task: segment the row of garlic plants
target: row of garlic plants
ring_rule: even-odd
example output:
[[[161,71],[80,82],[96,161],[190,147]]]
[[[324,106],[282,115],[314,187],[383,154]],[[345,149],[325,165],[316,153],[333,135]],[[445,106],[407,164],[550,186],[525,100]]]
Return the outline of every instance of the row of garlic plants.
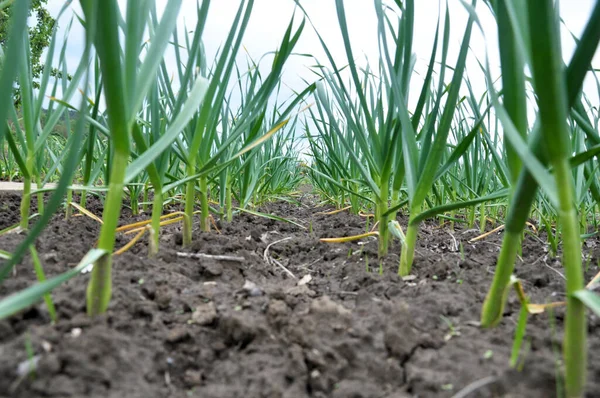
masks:
[[[341,65],[320,36],[329,67],[318,67],[319,82],[281,103],[281,74],[306,25],[291,21],[274,54],[267,73],[251,58],[243,68],[237,59],[253,9],[254,0],[241,1],[226,40],[214,60],[206,59],[202,39],[211,1],[205,0],[197,5],[197,25],[190,36],[178,31],[177,18],[183,0],[170,0],[159,19],[154,1],[128,2],[123,15],[117,1],[80,0],[86,37],[84,54],[71,79],[51,79],[51,66],[67,74],[65,39],[53,36],[38,91],[33,88],[26,30],[29,0],[15,2],[9,41],[1,53],[0,96],[0,145],[3,179],[21,178],[24,184],[20,228],[29,232],[15,252],[1,254],[0,283],[28,251],[37,259],[32,243],[66,200],[68,217],[72,207],[85,210],[87,194],[99,195],[105,203],[99,242],[74,269],[46,281],[39,261],[34,261],[40,283],[0,301],[0,318],[11,315],[42,298],[51,306],[49,291],[93,264],[87,298],[88,313],[92,316],[105,312],[111,299],[112,258],[125,191],[134,215],[141,209],[151,213],[151,218],[140,232],[148,231],[150,256],[158,253],[160,227],[176,220],[183,223],[183,245],[190,246],[196,214],[202,231],[209,231],[213,215],[231,222],[234,212],[289,193],[303,180],[300,156],[305,145],[311,157],[306,174],[318,193],[340,208],[347,206],[355,213],[372,208],[376,219],[380,258],[387,256],[392,231],[402,238],[398,273],[404,277],[412,272],[420,222],[432,217],[486,229],[487,224],[504,224],[504,235],[494,279],[482,310],[481,325],[489,328],[501,321],[507,294],[515,283],[512,273],[528,219],[533,218],[545,229],[553,252],[561,252],[566,275],[567,312],[564,343],[565,383],[568,396],[583,396],[586,371],[586,305],[598,312],[600,299],[583,284],[581,239],[595,226],[600,197],[597,155],[600,151],[597,112],[581,89],[600,39],[600,6],[596,4],[568,67],[563,65],[557,11],[551,0],[487,2],[497,19],[501,65],[501,92],[487,62],[480,64],[487,81],[486,93],[474,93],[466,68],[471,37],[480,24],[474,2],[464,5],[469,15],[456,59],[449,57],[450,21],[449,9],[438,21],[427,68],[417,80],[413,45],[415,1],[395,1],[396,10],[375,0],[379,59],[361,68],[357,65],[343,0],[336,0],[337,16],[347,58]],[[164,58],[172,50],[177,61],[176,80],[171,76]],[[17,82],[22,93],[22,108],[16,109],[10,92]],[[182,202],[183,211],[164,217],[166,203]],[[395,222],[399,210],[409,215],[405,233]],[[304,123],[305,141],[297,141],[295,126]],[[38,198],[37,215],[29,209],[32,195]],[[536,121],[528,119],[528,107],[535,102]],[[314,92],[314,106],[304,108],[307,97]],[[79,204],[72,202],[73,190],[82,192]],[[524,320],[528,310],[527,298],[522,296]],[[74,103],[78,89],[83,91],[80,103]],[[64,126],[65,134],[56,134],[59,124]],[[41,194],[52,191],[47,202]],[[44,188],[52,180],[56,187]]]
[[[566,277],[567,312],[563,346],[567,397],[583,396],[586,376],[586,305],[598,314],[600,298],[592,292],[597,277],[586,286],[583,279],[581,239],[592,235],[589,230],[597,227],[598,190],[598,113],[581,89],[586,75],[595,75],[591,65],[600,37],[600,5],[596,4],[569,64],[565,67],[562,57],[558,8],[551,0],[516,2],[508,0],[486,2],[497,20],[501,66],[500,84],[493,78],[488,61],[479,63],[487,81],[487,91],[476,98],[465,69],[472,30],[480,28],[475,2],[463,4],[469,15],[457,60],[448,59],[449,13],[438,24],[426,73],[420,75],[421,87],[415,107],[410,109],[411,79],[416,73],[412,46],[414,27],[414,1],[398,2],[395,12],[375,0],[378,23],[379,60],[376,65],[356,66],[343,0],[336,1],[340,32],[344,40],[348,64],[340,65],[329,55],[329,69],[322,71],[324,81],[317,89],[317,110],[311,114],[317,131],[307,133],[313,158],[309,175],[323,198],[341,209],[347,205],[356,213],[358,205],[373,208],[378,226],[379,256],[386,257],[391,227],[402,242],[398,272],[402,277],[411,274],[420,221],[431,217],[466,223],[473,228],[476,222],[483,233],[489,223],[504,225],[503,241],[493,282],[482,310],[481,321],[482,327],[492,327],[501,321],[508,292],[516,285],[513,272],[528,220],[532,217],[547,233],[549,245],[556,254],[560,237],[562,261]],[[523,307],[518,335],[522,335],[530,308],[526,295],[519,294]],[[405,234],[394,222],[397,210],[407,213],[408,221]],[[528,108],[534,104],[535,121],[528,119]],[[327,44],[322,41],[325,52],[330,54]]]
[[[39,88],[33,89],[26,28],[29,0],[14,4],[14,16],[8,44],[2,51],[1,85],[8,88],[0,99],[3,108],[0,140],[4,162],[2,171],[24,183],[19,229],[27,231],[25,239],[13,253],[2,252],[3,263],[0,267],[0,283],[27,252],[34,253],[33,243],[58,209],[67,204],[67,217],[75,209],[88,213],[85,208],[90,195],[99,196],[104,205],[99,241],[74,269],[46,281],[41,269],[39,284],[1,300],[0,317],[5,317],[31,304],[65,281],[93,264],[87,295],[87,312],[92,316],[105,312],[110,302],[112,286],[112,258],[124,196],[134,215],[141,210],[151,213],[150,220],[142,225],[140,233],[148,232],[150,256],[158,253],[160,227],[179,220],[183,227],[184,246],[191,244],[193,224],[197,217],[201,230],[208,231],[215,215],[230,220],[235,211],[264,201],[273,195],[290,193],[300,181],[296,171],[298,147],[294,139],[296,121],[305,97],[313,90],[312,85],[284,102],[273,101],[280,91],[282,70],[304,30],[304,22],[292,18],[278,46],[269,57],[241,66],[238,56],[254,5],[254,0],[241,1],[224,44],[214,60],[207,58],[202,40],[211,2],[207,0],[197,4],[197,24],[190,34],[178,30],[177,22],[182,0],[170,0],[159,17],[154,1],[129,2],[122,11],[118,2],[81,0],[82,23],[86,34],[84,54],[71,79],[52,79],[49,72],[54,66],[67,75],[66,54],[69,28],[64,38],[59,38],[55,27]],[[17,109],[10,94],[16,81],[22,93],[22,106]],[[183,211],[164,216],[165,204],[182,201]],[[165,57],[173,54],[178,62],[175,72],[168,69]],[[37,214],[30,210],[31,196],[38,197]],[[78,203],[73,200],[73,192],[82,193]],[[60,11],[59,20],[68,8],[68,4]],[[49,192],[51,196],[45,201],[43,195]]]

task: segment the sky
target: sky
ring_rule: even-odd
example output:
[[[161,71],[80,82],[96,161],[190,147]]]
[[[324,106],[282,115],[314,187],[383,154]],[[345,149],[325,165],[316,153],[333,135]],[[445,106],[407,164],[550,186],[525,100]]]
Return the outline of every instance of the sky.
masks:
[[[304,15],[296,8],[293,0],[255,0],[254,10],[242,44],[253,59],[258,59],[264,54],[276,49],[292,17],[296,19],[296,27]],[[373,65],[378,58],[377,25],[373,0],[345,0],[350,36],[357,64],[363,65],[369,60]],[[487,53],[493,71],[497,71],[495,78],[499,75],[499,67],[496,30],[494,19],[484,2],[479,1],[477,9],[484,32],[475,28],[471,43],[471,53],[468,60],[467,71],[477,94],[485,91],[485,81],[476,60],[484,62]],[[439,13],[444,13],[444,1],[432,0],[417,0],[416,5],[413,49],[417,58],[416,71],[424,73],[430,55]],[[334,0],[300,0],[315,28],[327,44],[338,64],[343,65],[347,62],[337,18]],[[239,0],[213,0],[210,6],[208,20],[203,37],[208,58],[212,59],[228,34],[230,25],[239,6]],[[561,14],[566,26],[563,30],[563,54],[567,62],[574,49],[574,43],[566,28],[578,37],[581,33],[593,6],[595,0],[560,0]],[[301,91],[306,87],[305,79],[311,82],[317,78],[309,69],[315,64],[314,59],[298,55],[292,57],[286,66],[282,80],[288,89],[284,96]],[[460,0],[448,0],[451,17],[451,37],[449,53],[449,61],[451,65],[455,63],[468,16]],[[325,54],[312,26],[308,23],[294,52],[301,54],[313,54],[321,63],[326,63]],[[79,62],[83,44],[83,30],[75,20],[69,35],[67,53],[69,69],[74,70]],[[182,31],[185,25],[191,31],[196,23],[196,0],[183,0],[178,23]],[[65,0],[48,0],[48,9],[53,16],[57,15]],[[598,99],[594,82],[589,77],[584,88],[598,104]],[[59,37],[63,35],[72,14],[70,10],[59,22]],[[155,0],[159,11],[166,6],[168,0]],[[175,71],[174,58],[170,56],[167,60],[168,67]],[[78,1],[73,1],[72,12],[80,13]],[[600,69],[600,58],[597,53],[593,66]],[[418,76],[412,81],[416,88],[420,88],[421,81]],[[123,10],[127,0],[119,0]],[[268,67],[270,59],[266,57],[263,64]],[[416,102],[415,93],[408,102]],[[390,0],[384,0],[384,3],[394,3]]]

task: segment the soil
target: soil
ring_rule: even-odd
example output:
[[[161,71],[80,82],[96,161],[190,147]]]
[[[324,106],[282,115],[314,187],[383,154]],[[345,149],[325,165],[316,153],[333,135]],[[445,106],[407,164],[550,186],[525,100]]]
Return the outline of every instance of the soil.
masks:
[[[561,349],[564,309],[530,317],[521,371],[508,367],[519,304],[512,292],[501,325],[488,331],[477,327],[482,302],[491,281],[501,239],[501,232],[476,243],[468,243],[479,232],[459,226],[453,231],[432,221],[421,225],[412,280],[403,280],[396,275],[400,249],[397,241],[390,246],[390,253],[379,268],[376,240],[333,245],[320,243],[318,238],[354,235],[365,231],[366,219],[343,212],[333,215],[318,214],[328,208],[316,207],[308,194],[299,205],[283,202],[270,204],[259,210],[291,219],[312,229],[241,213],[232,224],[218,224],[221,233],[195,231],[192,248],[181,249],[181,232],[176,224],[162,230],[160,254],[148,259],[146,242],[138,242],[130,251],[115,257],[113,273],[113,297],[107,314],[90,320],[85,314],[85,291],[90,274],[79,275],[52,292],[59,320],[53,325],[43,302],[0,323],[0,397],[286,397],[382,398],[425,397],[555,397],[562,384],[556,378]],[[59,274],[74,266],[94,244],[100,229],[96,221],[82,216],[66,220],[59,213],[35,244],[48,276]],[[547,253],[543,236],[527,235],[516,273],[534,303],[563,300],[564,285],[559,262]],[[600,320],[590,314],[588,397],[598,396],[600,389]],[[29,258],[16,268],[16,273],[0,284],[0,298],[24,288],[36,281]],[[0,193],[0,229],[18,221],[19,196],[14,193]],[[595,274],[600,253],[599,240],[592,238],[584,246],[591,259],[586,278]],[[23,238],[19,233],[0,236],[0,249],[12,251]],[[33,375],[18,376],[16,369],[25,367],[33,354],[37,365]],[[181,257],[178,253],[199,253],[240,257],[235,259]],[[124,210],[121,225],[149,217],[144,215],[134,217]],[[89,210],[100,216],[101,203],[90,199]],[[123,246],[131,236],[119,236],[117,247]],[[399,216],[400,223],[406,226],[406,217]]]

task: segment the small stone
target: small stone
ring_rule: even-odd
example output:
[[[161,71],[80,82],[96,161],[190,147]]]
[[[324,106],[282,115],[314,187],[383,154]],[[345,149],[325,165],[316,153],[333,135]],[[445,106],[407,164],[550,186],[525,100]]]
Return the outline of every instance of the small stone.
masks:
[[[310,372],[309,385],[311,389],[315,392],[325,392],[329,390],[330,382],[329,377],[324,377],[319,370],[316,369]]]
[[[217,277],[223,274],[223,268],[221,264],[220,264],[215,261],[207,261],[203,263],[204,270],[206,275],[214,277]]]
[[[310,312],[316,314],[341,315],[345,315],[350,314],[350,311],[340,304],[336,303],[327,296],[323,296],[311,302],[310,308]]]
[[[190,336],[189,331],[183,327],[178,327],[176,328],[171,330],[168,335],[166,339],[166,341],[173,344],[181,342],[189,338]]]
[[[71,337],[76,338],[82,335],[82,329],[80,328],[73,328],[70,333]]]
[[[49,353],[52,349],[52,345],[48,341],[44,340],[42,342],[42,347],[46,353]]]
[[[309,274],[307,274],[301,279],[300,280],[297,284],[299,286],[306,285],[312,281],[312,276]]]
[[[248,280],[246,280],[242,288],[248,295],[254,297],[261,296],[263,293],[262,289],[259,288],[255,283]]]
[[[41,358],[41,356],[40,355],[36,355],[31,358],[21,362],[18,364],[16,372],[18,376],[24,376],[28,374],[37,370],[38,364]]]
[[[268,315],[271,317],[275,317],[284,316],[288,314],[288,308],[287,304],[283,301],[279,300],[273,300],[269,303],[268,310]]]
[[[187,288],[183,289],[182,294],[186,296],[200,297],[201,298],[211,300],[215,295],[218,291],[218,286],[216,282],[204,282],[204,283]]]
[[[209,302],[209,303],[198,306],[193,313],[191,318],[193,323],[204,326],[212,324],[217,317],[217,313],[216,308],[213,302]]]
[[[306,363],[310,364],[311,367],[321,368],[325,369],[327,366],[327,361],[322,353],[318,349],[314,348],[305,352],[305,359]]]
[[[265,244],[267,244],[269,239],[269,232],[264,232],[260,237],[260,241]]]
[[[44,262],[47,263],[56,264],[58,261],[58,256],[57,252],[53,251],[44,255]]]
[[[186,370],[184,376],[184,380],[188,385],[192,387],[194,386],[198,386],[202,384],[202,373],[203,372],[195,370],[190,369]]]

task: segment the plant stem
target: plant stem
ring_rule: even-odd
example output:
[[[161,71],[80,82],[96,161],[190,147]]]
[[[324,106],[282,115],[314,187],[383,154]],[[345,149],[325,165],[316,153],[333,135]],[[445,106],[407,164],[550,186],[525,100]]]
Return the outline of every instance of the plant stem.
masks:
[[[515,332],[513,346],[510,361],[510,368],[517,368],[519,358],[522,344],[523,340],[525,336],[528,317],[529,315],[528,311],[527,306],[522,304],[519,314],[519,318]]]
[[[585,305],[573,296],[574,292],[584,288],[582,266],[582,257],[579,226],[574,199],[574,185],[573,176],[569,161],[571,154],[571,136],[567,122],[568,116],[568,109],[578,95],[573,95],[567,85],[570,70],[565,74],[561,45],[559,17],[553,0],[533,0],[527,2],[530,37],[532,50],[532,73],[547,154],[553,168],[558,198],[558,215],[563,241],[562,263],[565,270],[566,281],[567,307],[565,318],[565,332],[563,344],[563,351],[565,367],[565,384],[567,397],[580,397],[584,395],[587,367],[587,334]],[[585,52],[589,54],[590,60],[582,64],[587,71],[595,51],[588,48]],[[594,49],[599,41],[594,39]],[[593,21],[589,23],[598,26]],[[580,90],[573,90],[574,94]]]
[[[42,193],[38,193],[37,196],[37,200],[38,206],[37,213],[39,214],[43,214],[44,210],[44,194]],[[42,187],[41,175],[40,177],[39,173],[36,177],[36,184],[38,189]]]
[[[87,309],[88,315],[93,316],[100,315],[106,311],[112,294],[112,280],[111,276],[112,260],[112,253],[115,243],[115,232],[118,222],[122,205],[122,200],[125,174],[128,163],[128,153],[122,153],[116,150],[113,157],[113,165],[110,177],[109,189],[105,203],[102,218],[104,222],[101,229],[98,245],[98,248],[105,250],[108,254],[99,259],[94,266],[91,273],[91,278],[87,290]]]
[[[201,221],[200,223],[201,231],[207,232],[210,231],[210,222],[209,218],[210,216],[209,212],[208,195],[208,182],[206,176],[202,176],[199,180],[200,190],[201,212]]]
[[[354,195],[350,195],[350,201],[352,208],[352,214],[358,214],[360,210],[360,205],[358,196]],[[354,183],[353,186],[353,192],[358,192],[359,188],[358,183]],[[395,215],[394,218],[395,220]]]
[[[196,182],[193,180],[189,180],[185,186],[185,207],[184,212],[186,216],[183,221],[183,247],[189,247],[192,243],[192,221],[194,218],[194,200],[196,196]],[[186,171],[187,175],[190,176],[194,174],[196,170],[196,157],[192,155],[188,160]]]
[[[192,224],[194,209],[195,187],[195,182],[196,181],[192,180],[186,183],[185,208],[185,213],[189,222],[184,222],[183,233],[183,247],[190,247],[192,240]],[[195,160],[190,160],[187,169],[187,174],[192,175],[195,169]]]
[[[415,246],[419,227],[418,224],[413,224],[409,223],[405,237],[405,241],[402,248],[400,259],[400,263],[398,273],[401,276],[407,276],[410,274],[414,258]],[[411,210],[411,214],[417,214],[417,212]]]
[[[554,172],[557,183],[564,188],[559,190],[559,219],[562,225],[563,247],[562,263],[565,270],[566,281],[567,307],[565,318],[565,333],[563,345],[563,352],[565,364],[565,384],[568,397],[578,397],[583,396],[586,378],[587,366],[586,344],[587,338],[587,322],[584,303],[573,297],[573,293],[584,288],[581,253],[581,246],[577,215],[573,205],[572,182],[572,174],[567,160],[563,160],[555,164]]]
[[[21,202],[20,211],[21,219],[20,223],[20,227],[24,230],[28,230],[30,210],[31,192],[31,177],[24,177],[23,182],[23,194]],[[32,155],[29,155],[26,160],[26,165],[29,176],[31,176],[33,172],[34,163],[34,159]],[[32,151],[28,153],[32,154]]]
[[[20,222],[20,226],[23,230],[27,230],[29,222],[28,221],[30,210],[30,204],[31,180],[26,177],[23,180],[23,194],[20,207],[20,214],[21,218]]]
[[[72,205],[71,207],[72,199],[72,190],[68,189],[70,190],[67,190],[67,197],[65,213],[65,220],[69,220],[72,214]]]
[[[230,183],[228,183],[226,189],[226,221],[228,222],[232,222],[232,188]]]
[[[90,317],[93,317],[104,313],[106,310],[112,294],[112,254],[107,254],[98,260],[92,269],[90,282],[88,285],[86,297],[87,301],[87,312]]]
[[[485,231],[486,223],[485,206],[485,203],[482,203],[480,206],[480,232],[482,235]]]
[[[46,281],[45,273],[37,252],[33,244],[30,247],[30,251],[34,268],[38,282],[42,283],[42,282]],[[50,293],[46,293],[43,297],[49,313],[52,323],[55,323],[57,320],[56,310]]]
[[[142,211],[145,213],[149,212],[148,211],[148,204],[149,196],[148,191],[149,193],[148,183],[146,183],[145,185],[144,183],[143,194],[143,200]],[[153,205],[154,207],[154,203],[153,201]]]
[[[521,232],[517,232],[507,229],[504,235],[500,253],[498,259],[495,273],[493,281],[484,303],[481,318],[481,325],[484,327],[491,327],[496,325],[501,321],[503,313],[507,295],[510,289],[510,278],[512,274],[517,253],[519,247]]]
[[[519,177],[510,200],[510,205],[507,210],[504,235],[500,253],[497,263],[494,278],[482,309],[481,322],[482,327],[490,327],[495,325],[501,320],[506,298],[506,293],[509,288],[510,277],[514,269],[517,254],[521,247],[520,243],[525,224],[537,192],[537,183],[527,169],[523,168],[520,173]],[[543,153],[543,145],[541,129],[537,126],[531,134],[531,148],[536,157],[541,158],[546,163]]]
[[[131,189],[129,190],[130,194],[130,205],[133,217],[139,215],[139,210],[138,197],[138,193],[137,188],[133,190]]]
[[[160,189],[155,189],[152,207],[152,216],[151,231],[151,235],[149,243],[149,256],[151,257],[157,254],[159,250],[160,222],[160,218],[162,214],[163,204],[163,199],[162,192],[160,192]]]
[[[475,213],[475,206],[474,206],[470,208],[469,219],[468,225],[469,229],[472,229],[474,226],[476,216]]]
[[[85,208],[86,206],[87,191],[83,190],[85,191],[81,191],[81,195],[79,205],[80,203],[80,206]]]
[[[400,190],[397,190],[393,189],[392,191],[391,206],[395,206],[399,203],[400,199]],[[396,220],[398,211],[394,211],[396,212],[391,213],[389,217],[390,220]]]
[[[381,185],[381,189],[380,196],[377,206],[377,213],[379,224],[379,248],[378,252],[379,258],[384,257],[388,252],[389,233],[388,220],[388,216],[384,215],[388,209],[388,202],[389,190],[388,185],[387,178],[382,178],[383,183]]]

